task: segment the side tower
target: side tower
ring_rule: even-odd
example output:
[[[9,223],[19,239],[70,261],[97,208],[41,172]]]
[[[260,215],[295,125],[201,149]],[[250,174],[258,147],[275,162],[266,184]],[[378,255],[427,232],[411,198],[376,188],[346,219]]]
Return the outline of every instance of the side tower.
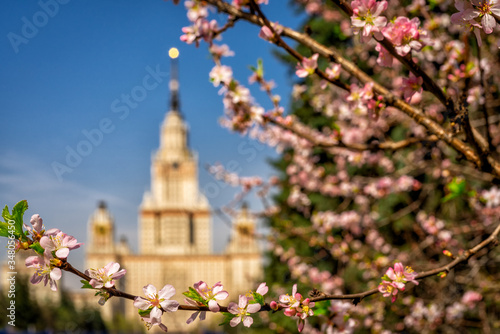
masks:
[[[100,201],[94,213],[90,216],[88,224],[89,232],[89,240],[86,246],[86,259],[85,268],[89,268],[96,269],[101,268],[111,262],[117,262],[123,265],[122,256],[128,254],[130,250],[124,241],[119,244],[115,244],[115,232],[114,219],[108,210],[106,203],[104,201]],[[102,314],[105,319],[112,319],[114,314],[118,314],[124,311],[125,301],[121,298],[117,298],[111,302],[107,306],[102,309]],[[120,289],[126,290],[126,276],[116,282],[116,287]],[[94,291],[89,290],[92,302],[95,302]]]
[[[91,216],[90,216],[88,225],[89,229],[89,241],[86,250],[88,254],[95,254],[99,256],[106,254],[110,255],[115,253],[115,241],[114,220],[108,210],[105,201],[100,201],[97,208]]]
[[[176,55],[170,53],[172,60],[171,64],[170,95],[170,109],[167,113],[161,127],[160,136],[160,146],[153,156],[151,170],[151,191],[144,194],[140,209],[139,225],[140,247],[140,254],[145,255],[151,254],[166,255],[207,254],[211,252],[211,231],[210,210],[207,199],[199,192],[198,181],[197,154],[189,149],[188,140],[188,128],[180,112],[178,70]]]
[[[255,232],[255,220],[249,212],[247,203],[243,203],[240,211],[237,215],[232,227],[231,238],[226,248],[226,254],[259,254],[260,252],[259,246],[256,239]]]
[[[262,257],[255,233],[256,226],[254,217],[250,213],[245,202],[232,225],[231,238],[226,248],[225,253],[229,261],[228,265],[230,269],[228,272],[234,291],[243,291],[256,282],[262,279],[263,275],[262,262]]]

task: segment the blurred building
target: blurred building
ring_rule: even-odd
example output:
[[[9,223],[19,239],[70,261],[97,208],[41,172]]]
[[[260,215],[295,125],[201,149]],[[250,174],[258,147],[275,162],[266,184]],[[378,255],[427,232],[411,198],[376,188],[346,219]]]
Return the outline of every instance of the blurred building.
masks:
[[[180,111],[176,59],[173,59],[170,86],[170,109],[166,115],[161,128],[159,149],[153,154],[151,169],[151,190],[145,193],[140,208],[138,229],[139,249],[137,254],[132,253],[125,240],[115,241],[115,223],[105,203],[101,201],[89,220],[89,235],[86,250],[86,268],[100,268],[110,262],[118,262],[128,273],[118,281],[118,288],[135,295],[143,296],[142,287],[151,283],[159,290],[166,284],[172,284],[178,291],[173,298],[183,304],[185,299],[182,293],[196,282],[202,280],[212,285],[221,280],[232,301],[238,301],[238,294],[256,288],[257,281],[262,278],[262,256],[257,242],[254,237],[255,223],[245,206],[233,223],[230,241],[223,254],[213,254],[212,246],[211,208],[205,196],[200,192],[198,184],[198,163],[196,153],[188,147],[188,128]],[[101,308],[104,318],[111,321],[117,313],[125,314],[126,318],[140,320],[131,300],[113,298]],[[195,324],[185,325],[192,312],[180,311],[166,314],[162,317],[170,332],[191,331],[197,327],[198,319]],[[99,298],[91,296],[96,304]]]

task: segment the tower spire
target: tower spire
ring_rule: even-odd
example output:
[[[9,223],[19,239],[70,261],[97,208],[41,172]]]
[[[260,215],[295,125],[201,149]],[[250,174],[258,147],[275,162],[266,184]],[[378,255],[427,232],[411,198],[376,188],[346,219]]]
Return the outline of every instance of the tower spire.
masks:
[[[169,85],[170,93],[170,110],[175,111],[180,113],[179,85],[178,74],[178,63],[177,58],[180,52],[175,48],[171,48],[169,51],[169,55],[171,59],[171,72]]]

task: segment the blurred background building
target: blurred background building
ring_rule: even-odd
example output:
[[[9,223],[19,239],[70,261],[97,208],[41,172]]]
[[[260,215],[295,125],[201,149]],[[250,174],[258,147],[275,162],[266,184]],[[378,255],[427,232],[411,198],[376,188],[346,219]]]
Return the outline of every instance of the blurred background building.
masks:
[[[125,238],[117,239],[115,222],[110,209],[104,201],[100,201],[88,220],[88,236],[85,245],[85,268],[101,268],[110,262],[118,262],[128,273],[117,282],[117,288],[131,294],[143,296],[142,287],[151,283],[159,290],[166,284],[172,284],[177,292],[173,298],[183,304],[185,299],[182,293],[195,283],[201,280],[212,286],[220,280],[230,295],[225,305],[231,300],[237,302],[238,296],[256,288],[263,276],[262,263],[262,253],[255,238],[255,221],[245,204],[233,220],[230,239],[223,253],[213,253],[211,208],[207,199],[200,191],[198,181],[198,164],[197,155],[189,146],[189,128],[184,120],[180,109],[177,59],[172,59],[170,84],[170,109],[166,114],[161,128],[159,149],[152,155],[150,191],[145,192],[139,208],[138,226],[139,250],[134,253]],[[125,333],[145,330],[132,301],[113,297],[102,307],[98,305],[99,296],[95,296],[95,290],[65,291],[65,300],[73,305],[76,310],[98,309],[104,321],[116,331]],[[180,311],[163,315],[163,320],[171,332],[191,332],[200,328],[199,320],[187,326],[186,322],[192,312]],[[28,284],[30,297],[41,307],[46,304],[59,305],[61,301],[61,289],[54,293],[48,286]],[[26,282],[34,272],[23,265],[29,252],[19,252],[16,257],[18,278]],[[2,269],[1,282],[2,293],[8,290],[7,271],[5,264]],[[131,328],[113,327],[117,322],[132,324]],[[209,318],[201,326],[210,325]],[[38,325],[30,327],[33,332]],[[217,316],[217,323],[222,319]],[[75,322],[75,330],[79,325]]]
[[[145,192],[140,207],[138,230],[139,250],[135,255],[130,249],[126,240],[115,241],[115,223],[111,214],[104,202],[100,202],[89,220],[89,235],[86,250],[86,268],[100,268],[111,262],[117,262],[128,272],[119,282],[119,288],[135,295],[143,295],[142,287],[151,283],[159,290],[166,284],[172,284],[178,292],[174,298],[183,304],[182,292],[187,291],[188,287],[201,280],[213,285],[220,280],[230,295],[231,300],[237,301],[239,294],[255,288],[262,276],[262,255],[257,242],[254,237],[255,221],[244,204],[233,223],[230,241],[222,254],[215,254],[212,249],[211,209],[207,199],[199,190],[198,181],[198,163],[196,153],[190,149],[188,142],[188,127],[181,114],[179,101],[176,59],[172,59],[172,67],[170,83],[170,109],[166,115],[161,128],[159,149],[153,154],[151,169],[151,186],[150,191]],[[128,319],[140,319],[131,301],[113,298],[101,308],[104,319],[110,321],[119,313],[124,313]],[[190,312],[181,311],[173,314],[165,314],[165,321],[170,331],[192,330],[196,324],[186,325]],[[99,298],[92,295],[95,304]]]

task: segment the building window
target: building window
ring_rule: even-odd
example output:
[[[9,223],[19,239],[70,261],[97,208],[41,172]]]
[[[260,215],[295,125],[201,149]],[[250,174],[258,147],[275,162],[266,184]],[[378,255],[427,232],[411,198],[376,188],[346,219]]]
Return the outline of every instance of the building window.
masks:
[[[195,242],[194,231],[194,223],[193,214],[191,213],[189,213],[189,241],[192,246]]]
[[[161,217],[160,213],[155,213],[154,224],[155,224],[154,231],[152,231],[156,236],[156,238],[155,243],[158,245],[162,244],[161,243],[162,230]]]

